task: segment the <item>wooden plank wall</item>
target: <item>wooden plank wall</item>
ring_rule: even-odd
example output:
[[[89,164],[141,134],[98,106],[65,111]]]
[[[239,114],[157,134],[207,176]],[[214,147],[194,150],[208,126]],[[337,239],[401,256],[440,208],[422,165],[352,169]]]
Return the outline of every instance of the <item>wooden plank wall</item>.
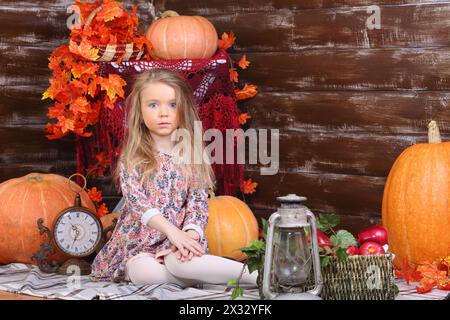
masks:
[[[240,81],[257,84],[260,92],[255,98],[240,104],[241,110],[252,114],[248,128],[280,128],[280,172],[273,176],[260,176],[258,166],[246,166],[246,175],[259,183],[256,193],[245,197],[256,215],[266,217],[277,208],[276,197],[294,192],[308,197],[307,205],[316,213],[336,213],[342,216],[343,226],[353,231],[380,220],[381,198],[386,177],[395,159],[406,147],[426,140],[426,125],[431,118],[437,120],[445,140],[449,138],[450,62],[450,1],[376,0],[157,0],[142,1],[133,2],[138,4],[141,23],[144,28],[151,20],[151,11],[175,10],[184,15],[201,15],[211,19],[219,34],[233,30],[237,36],[236,46],[230,51],[233,58],[238,59],[245,53],[252,63],[250,69],[240,72]],[[50,172],[69,175],[75,171],[75,151],[72,137],[49,142],[43,134],[48,104],[40,100],[41,93],[46,89],[50,75],[46,59],[57,46],[67,41],[68,30],[65,26],[69,1],[34,1],[22,2],[1,0],[0,12],[0,181],[35,171]],[[366,26],[369,5],[378,5],[381,10],[381,29],[369,30]],[[107,205],[113,207],[118,199],[108,179],[94,181],[107,192]]]

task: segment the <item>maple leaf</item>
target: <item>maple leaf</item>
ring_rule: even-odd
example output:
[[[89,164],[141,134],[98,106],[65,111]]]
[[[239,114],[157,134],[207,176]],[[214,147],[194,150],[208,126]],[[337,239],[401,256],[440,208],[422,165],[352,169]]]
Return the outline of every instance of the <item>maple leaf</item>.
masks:
[[[407,284],[409,285],[410,281],[415,282],[416,282],[422,279],[422,274],[410,266],[406,257],[405,256],[402,262],[402,269],[400,270],[395,270],[395,275],[399,278],[403,278],[405,279]]]
[[[97,13],[95,17],[96,21],[102,21],[107,22],[112,20],[116,18],[120,18],[124,14],[124,10],[121,7],[122,3],[121,2],[111,1],[105,1],[103,5],[102,4],[102,9],[98,12]]]
[[[94,48],[92,46],[86,38],[83,38],[80,44],[78,45],[75,41],[71,40],[70,41],[69,48],[72,53],[80,56],[88,60],[96,61],[99,57],[98,53],[100,49]]]
[[[108,78],[100,78],[99,80],[102,90],[105,90],[109,99],[112,101],[115,97],[117,95],[122,98],[124,98],[124,92],[123,88],[126,84],[126,80],[125,82],[119,75],[115,74],[109,74]]]
[[[97,216],[100,218],[108,214],[109,212],[109,211],[106,205],[104,204],[106,203],[102,203],[101,206],[98,207],[97,212]]]
[[[94,187],[89,190],[88,191],[89,198],[94,202],[96,202],[98,203],[102,201],[102,191],[97,190],[97,189],[98,188]]]
[[[60,127],[55,124],[49,123],[47,123],[46,128],[46,132],[50,134],[46,135],[47,139],[52,140],[59,139],[63,137],[68,134],[63,134],[60,128]]]
[[[72,102],[70,106],[70,110],[75,114],[80,113],[87,113],[89,110],[89,106],[90,104],[85,97],[78,97]]]
[[[44,100],[48,98],[55,99],[55,97],[57,97],[59,93],[65,90],[66,90],[67,86],[65,79],[57,78],[53,78],[49,80],[50,84],[51,84],[49,88],[44,92],[41,100]]]
[[[50,118],[57,118],[64,115],[66,109],[64,104],[58,103],[60,102],[55,102],[54,106],[53,107],[49,107],[48,110],[47,116]]]
[[[91,63],[83,63],[81,62],[76,64],[72,67],[71,72],[76,79],[80,78],[83,74],[87,74],[94,75],[98,71],[99,67],[97,64]]]
[[[221,39],[218,40],[218,48],[220,48],[226,50],[231,47],[234,43],[236,39],[235,35],[234,34],[232,30],[229,35],[225,32],[222,34]]]
[[[243,56],[238,63],[238,66],[243,69],[249,68],[247,67],[251,64],[250,63],[246,58],[246,55],[243,55]]]
[[[57,124],[61,129],[61,131],[63,134],[68,132],[69,131],[73,131],[74,129],[75,122],[73,119],[67,118],[65,116],[61,116],[56,119],[58,119],[58,123]]]
[[[235,93],[237,101],[238,100],[243,100],[248,99],[254,97],[257,93],[257,86],[252,84],[245,84],[244,88],[242,89],[235,89]]]
[[[251,178],[249,178],[241,183],[240,187],[241,191],[245,194],[250,194],[255,192],[256,191],[255,189],[259,183],[253,182]]]
[[[230,71],[230,81],[237,83],[238,81],[238,73],[235,68],[231,68]]]
[[[251,118],[251,116],[247,113],[243,113],[239,115],[239,121],[240,125],[242,125],[246,124],[247,120]]]
[[[450,291],[450,278],[447,278],[447,279],[439,281],[438,285],[438,289],[441,290]]]

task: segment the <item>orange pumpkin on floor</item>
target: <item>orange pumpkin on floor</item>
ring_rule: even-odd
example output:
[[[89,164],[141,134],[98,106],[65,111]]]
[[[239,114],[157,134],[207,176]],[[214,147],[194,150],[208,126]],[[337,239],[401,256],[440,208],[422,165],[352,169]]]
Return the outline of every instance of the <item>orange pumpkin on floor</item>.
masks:
[[[44,226],[51,229],[55,218],[59,212],[66,208],[74,205],[75,193],[69,189],[69,182],[72,189],[80,193],[82,205],[95,212],[95,207],[88,195],[79,185],[62,176],[54,174],[31,173],[22,177],[10,179],[0,184],[0,264],[5,264],[16,262],[31,264],[38,264],[30,257],[40,249],[40,243],[47,239],[45,235],[39,235],[37,223],[38,218],[44,218]],[[61,254],[55,254],[49,258],[61,262],[68,258]]]
[[[448,256],[450,252],[450,142],[441,142],[439,130],[435,121],[431,121],[428,126],[429,130],[428,134],[429,142],[413,145],[402,152],[395,162],[388,176],[384,190],[382,206],[382,222],[388,233],[389,250],[396,255],[395,264],[399,267],[405,257],[410,263],[431,262],[438,258]]]
[[[146,38],[151,42],[152,46],[150,53],[153,58],[158,59],[203,59],[212,57],[217,50],[218,36],[216,29],[210,21],[203,17],[199,16],[181,16],[174,11],[169,10],[162,13],[160,18],[154,21],[148,28],[146,32]]]
[[[210,254],[227,257],[240,261],[245,260],[246,255],[238,249],[248,246],[251,241],[258,239],[258,224],[256,219],[249,207],[244,202],[237,198],[230,196],[215,196],[211,192],[211,197],[208,202],[209,208],[209,217],[206,232]]]

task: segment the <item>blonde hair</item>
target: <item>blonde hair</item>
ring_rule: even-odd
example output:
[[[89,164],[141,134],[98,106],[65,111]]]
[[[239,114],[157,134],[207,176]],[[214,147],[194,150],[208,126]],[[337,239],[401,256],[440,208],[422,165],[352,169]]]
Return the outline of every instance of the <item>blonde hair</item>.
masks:
[[[204,144],[202,140],[200,149],[198,143],[194,147],[194,121],[200,121],[197,111],[197,107],[192,92],[192,90],[187,81],[176,72],[164,69],[156,69],[145,71],[136,78],[131,92],[126,100],[126,111],[128,128],[125,128],[125,134],[120,153],[118,164],[113,175],[117,186],[119,179],[120,167],[119,162],[122,162],[127,171],[138,166],[142,174],[141,182],[152,173],[156,166],[157,162],[154,152],[156,150],[154,142],[149,130],[144,123],[141,107],[141,93],[147,86],[156,83],[162,83],[173,88],[175,92],[179,129],[185,129],[190,135],[191,139],[187,139],[183,138],[181,142],[176,142],[176,146],[182,145],[181,150],[189,150],[193,158],[197,154],[198,159],[202,159],[201,164],[195,164],[192,160],[181,164],[184,176],[191,182],[198,186],[215,190],[215,178],[210,164],[202,160],[203,156]]]

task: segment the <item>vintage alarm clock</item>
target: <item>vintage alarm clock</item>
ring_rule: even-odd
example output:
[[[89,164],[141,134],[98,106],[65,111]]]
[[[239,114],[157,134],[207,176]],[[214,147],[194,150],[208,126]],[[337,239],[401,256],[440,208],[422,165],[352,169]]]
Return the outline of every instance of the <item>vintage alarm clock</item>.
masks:
[[[71,266],[77,267],[81,275],[87,275],[91,273],[91,268],[89,263],[82,258],[86,257],[99,250],[105,242],[106,233],[110,231],[109,228],[104,231],[101,221],[94,212],[87,208],[82,206],[80,194],[74,191],[75,195],[74,206],[62,210],[56,217],[51,230],[43,225],[44,221],[41,218],[37,221],[40,234],[46,233],[47,237],[46,241],[40,245],[41,249],[31,257],[38,262],[38,266],[43,272],[50,273],[67,274],[74,270]],[[47,258],[48,253],[53,254],[57,250],[70,258],[65,263],[60,266],[56,261],[49,262]],[[85,181],[84,190],[86,186],[86,179],[81,175]],[[74,174],[69,178],[69,182],[73,176],[78,174]]]

